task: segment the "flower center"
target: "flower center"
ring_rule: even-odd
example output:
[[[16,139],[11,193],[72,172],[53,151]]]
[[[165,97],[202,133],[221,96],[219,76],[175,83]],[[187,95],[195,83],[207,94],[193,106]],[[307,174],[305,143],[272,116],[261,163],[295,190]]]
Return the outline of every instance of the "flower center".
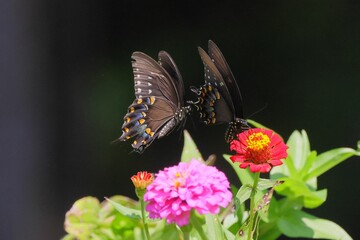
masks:
[[[260,132],[256,133],[254,133],[250,135],[246,141],[248,145],[247,148],[252,150],[255,151],[260,151],[268,147],[270,140],[268,136]]]
[[[183,185],[184,181],[184,178],[183,178],[181,173],[177,172],[175,175],[174,186],[176,189]]]
[[[251,159],[254,163],[259,164],[267,162],[270,158],[270,150],[268,147],[270,143],[271,142],[269,137],[261,132],[251,134],[246,141],[248,145],[247,147],[247,151],[248,159]]]

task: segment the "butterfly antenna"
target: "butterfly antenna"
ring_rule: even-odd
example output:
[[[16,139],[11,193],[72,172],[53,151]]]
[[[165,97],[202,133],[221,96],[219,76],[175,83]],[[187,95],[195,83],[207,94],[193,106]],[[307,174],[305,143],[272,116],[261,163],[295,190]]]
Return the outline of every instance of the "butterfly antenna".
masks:
[[[268,107],[268,103],[265,103],[265,105],[263,107],[249,115],[247,118],[250,118],[255,115],[259,113],[260,112],[261,112],[267,108]]]
[[[110,144],[114,144],[120,142],[119,138],[116,139],[110,142]]]

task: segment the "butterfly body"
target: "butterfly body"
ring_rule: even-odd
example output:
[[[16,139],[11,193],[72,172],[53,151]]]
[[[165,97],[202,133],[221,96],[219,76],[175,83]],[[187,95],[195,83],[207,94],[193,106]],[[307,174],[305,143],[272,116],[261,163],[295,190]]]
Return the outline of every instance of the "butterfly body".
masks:
[[[250,128],[243,115],[243,106],[241,94],[236,81],[224,57],[218,47],[210,39],[208,54],[201,48],[198,48],[204,67],[204,72],[205,84],[199,88],[193,87],[190,89],[198,95],[198,101],[193,103],[199,113],[201,119],[208,125],[228,123],[228,127],[225,133],[225,138],[226,142],[230,142],[234,139],[236,134]]]
[[[184,102],[183,98],[184,92],[184,87],[182,79],[178,69],[174,62],[168,53],[161,51],[159,54],[159,60],[158,62],[142,52],[135,52],[131,55],[133,60],[132,64],[134,76],[134,81],[135,99],[132,104],[128,107],[128,112],[124,117],[124,123],[122,127],[123,134],[118,140],[125,141],[131,138],[136,138],[132,144],[134,151],[141,153],[157,138],[161,138],[169,134],[177,126],[184,122],[191,109],[190,106],[184,106]]]

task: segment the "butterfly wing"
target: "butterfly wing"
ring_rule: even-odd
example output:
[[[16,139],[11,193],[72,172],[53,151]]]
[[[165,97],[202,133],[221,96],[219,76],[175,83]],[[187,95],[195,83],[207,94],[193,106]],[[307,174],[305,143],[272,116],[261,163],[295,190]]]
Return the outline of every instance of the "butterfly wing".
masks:
[[[177,88],[175,82],[169,73],[156,61],[147,55],[141,52],[134,52],[132,55],[133,62],[132,63],[134,75],[134,82],[135,94],[136,98],[143,97],[155,96],[162,97],[169,101],[176,106],[180,105],[179,104],[179,96]]]
[[[119,140],[124,141],[134,137],[135,139],[132,146],[136,151],[141,152],[151,144],[153,140],[159,137],[161,130],[169,121],[173,120],[175,114],[178,109],[180,96],[179,98],[177,87],[173,79],[170,75],[160,64],[144,53],[139,52],[135,52],[131,55],[133,60],[132,64],[134,76],[135,99],[133,103],[129,106],[128,111],[124,118],[124,123],[122,127],[123,133]]]
[[[166,51],[160,51],[158,55],[158,60],[160,65],[168,72],[170,76],[174,81],[176,85],[178,101],[179,105],[179,108],[183,106],[184,104],[184,96],[185,90],[183,80],[179,70],[176,65],[174,60],[171,57]]]
[[[199,88],[195,88],[191,89],[198,94],[198,101],[195,105],[198,110],[200,114],[200,118],[207,124],[226,123],[232,121],[234,109],[229,91],[220,73],[208,55],[203,49],[199,47],[198,50],[204,66],[204,72],[205,84]]]
[[[219,71],[225,82],[231,96],[232,102],[234,106],[234,114],[235,114],[234,118],[236,117],[243,118],[243,103],[241,93],[237,83],[228,64],[219,48],[217,46],[213,41],[209,40],[208,45],[208,52],[211,59],[212,60]]]

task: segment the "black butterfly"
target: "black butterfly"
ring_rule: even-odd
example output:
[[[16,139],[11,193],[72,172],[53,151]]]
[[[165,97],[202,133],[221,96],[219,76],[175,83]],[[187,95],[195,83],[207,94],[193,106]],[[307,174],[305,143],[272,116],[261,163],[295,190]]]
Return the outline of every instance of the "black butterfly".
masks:
[[[243,104],[240,91],[236,81],[223,55],[215,43],[209,40],[208,45],[208,55],[203,49],[199,47],[198,48],[204,67],[205,84],[199,88],[193,87],[190,89],[198,95],[198,101],[193,103],[200,114],[200,118],[208,125],[215,124],[228,123],[229,125],[225,134],[225,139],[228,143],[232,141],[237,133],[249,129],[250,127],[244,118],[243,111]]]
[[[117,140],[125,141],[131,138],[136,138],[132,144],[134,151],[141,153],[157,138],[163,137],[170,133],[175,127],[184,122],[191,109],[190,106],[184,106],[184,86],[182,78],[178,69],[175,63],[168,53],[164,51],[160,51],[158,55],[158,62],[142,52],[134,52],[132,55],[132,64],[134,76],[135,99],[133,103],[129,106],[128,111],[124,118],[124,123],[122,127],[123,135]]]

